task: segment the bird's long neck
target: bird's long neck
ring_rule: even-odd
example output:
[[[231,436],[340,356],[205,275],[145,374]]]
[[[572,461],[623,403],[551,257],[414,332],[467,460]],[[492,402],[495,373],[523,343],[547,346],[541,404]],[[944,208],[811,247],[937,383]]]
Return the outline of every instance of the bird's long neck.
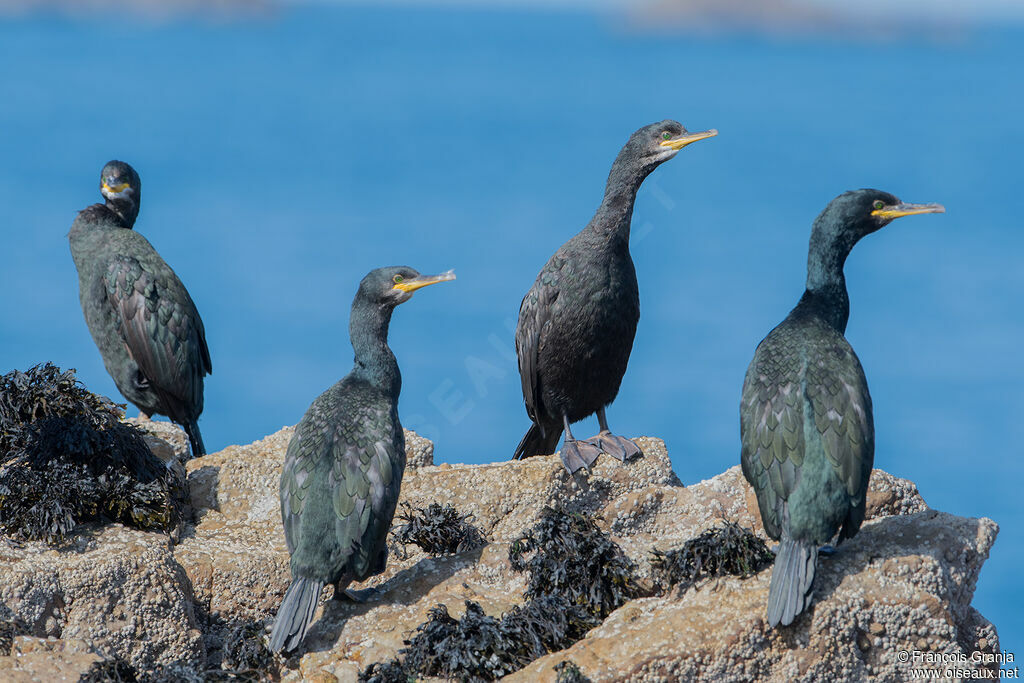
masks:
[[[358,298],[352,308],[350,320],[350,336],[355,355],[355,362],[353,373],[397,399],[401,386],[401,377],[396,358],[387,343],[389,325],[393,309],[386,306],[381,306]]]
[[[631,221],[636,195],[640,186],[650,171],[645,169],[638,168],[635,163],[631,163],[631,159],[620,154],[612,166],[608,179],[603,200],[588,229],[601,238],[628,243],[630,233]]]
[[[797,308],[813,312],[843,335],[844,335],[849,316],[849,299],[845,281],[844,270],[845,262],[855,242],[848,232],[837,230],[832,226],[817,222],[812,231],[808,256],[806,290]]]
[[[106,201],[106,207],[113,213],[124,228],[132,229],[139,212],[139,203],[130,199],[122,198],[108,198]]]

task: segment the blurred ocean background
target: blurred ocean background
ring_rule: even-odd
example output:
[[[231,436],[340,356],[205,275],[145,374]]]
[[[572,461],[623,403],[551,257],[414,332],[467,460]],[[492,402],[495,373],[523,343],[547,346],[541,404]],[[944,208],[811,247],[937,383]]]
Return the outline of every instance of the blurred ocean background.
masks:
[[[786,315],[802,293],[810,222],[831,198],[846,189],[877,186],[911,202],[943,202],[947,215],[904,218],[858,245],[846,266],[852,309],[847,335],[862,360],[874,398],[878,467],[915,481],[930,506],[960,515],[993,517],[1002,531],[979,581],[974,605],[999,628],[1004,651],[1024,646],[1024,594],[1018,581],[1024,557],[1024,515],[1019,492],[1024,472],[1021,153],[1024,149],[1024,13],[1016,2],[860,4],[857,16],[836,13],[833,2],[792,2],[770,12],[753,3],[510,2],[486,9],[476,2],[364,4],[319,2],[198,4],[36,3],[1,0],[0,5],[0,255],[0,373],[46,361],[75,368],[87,387],[121,401],[83,322],[66,234],[77,210],[99,200],[98,179],[103,162],[116,157],[134,164],[143,180],[142,231],[183,278],[204,319],[214,364],[201,425],[209,450],[250,442],[298,420],[312,399],[351,368],[347,314],[358,280],[373,267],[404,263],[427,273],[456,268],[458,282],[423,291],[396,312],[390,339],[403,371],[402,420],[436,442],[437,461],[484,462],[508,458],[529,424],[522,403],[511,334],[521,298],[552,251],[586,224],[596,209],[611,162],[633,129],[671,117],[693,130],[719,128],[719,137],[689,147],[647,179],[636,202],[632,247],[641,289],[642,317],[628,372],[608,420],[618,433],[663,437],[684,484],[699,481],[738,463],[738,401],[743,374],[759,340]],[[581,436],[597,432],[593,419],[577,428]]]

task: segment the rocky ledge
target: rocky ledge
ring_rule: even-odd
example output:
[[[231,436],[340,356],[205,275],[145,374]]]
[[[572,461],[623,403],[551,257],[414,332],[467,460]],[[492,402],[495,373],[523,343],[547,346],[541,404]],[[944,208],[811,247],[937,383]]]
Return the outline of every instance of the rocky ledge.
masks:
[[[898,660],[900,650],[966,655],[999,652],[996,628],[971,606],[977,578],[999,531],[993,520],[964,518],[929,509],[912,483],[875,469],[870,480],[868,520],[858,535],[819,563],[814,606],[789,628],[769,629],[763,619],[770,569],[746,579],[731,576],[714,579],[684,593],[630,600],[568,649],[546,655],[505,679],[512,681],[554,681],[559,663],[569,660],[591,681],[734,680],[795,681],[844,680],[906,680],[911,665]],[[191,521],[172,535],[135,531],[118,525],[82,527],[62,548],[0,539],[0,618],[23,629],[0,644],[0,679],[6,681],[72,681],[106,663],[125,662],[141,673],[157,670],[203,672],[196,681],[226,668],[244,633],[259,635],[270,624],[289,581],[288,560],[280,522],[277,495],[280,468],[292,429],[287,428],[256,442],[186,462],[192,507]],[[362,604],[325,601],[302,650],[280,668],[283,681],[354,681],[369,664],[393,658],[435,605],[443,603],[455,618],[464,613],[467,599],[480,604],[488,615],[498,615],[523,602],[524,577],[509,566],[509,543],[536,522],[546,504],[590,514],[636,564],[640,577],[651,574],[651,550],[668,550],[729,519],[764,537],[753,494],[736,466],[709,480],[684,487],[672,470],[663,441],[639,438],[645,457],[627,464],[603,457],[586,480],[568,477],[556,456],[484,465],[432,465],[433,444],[409,432],[409,463],[401,498],[416,507],[445,502],[471,517],[488,542],[483,548],[432,558],[415,547],[392,555],[385,573],[369,581],[380,593]],[[151,445],[165,460],[183,455],[184,436],[168,422],[139,423],[153,435]]]

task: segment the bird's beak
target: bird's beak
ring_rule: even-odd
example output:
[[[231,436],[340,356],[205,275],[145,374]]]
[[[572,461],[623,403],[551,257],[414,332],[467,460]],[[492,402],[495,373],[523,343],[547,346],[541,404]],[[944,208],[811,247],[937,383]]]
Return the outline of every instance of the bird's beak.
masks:
[[[457,279],[452,269],[443,273],[436,275],[424,276],[408,279],[394,285],[392,289],[397,289],[407,293],[411,293],[421,288],[438,283]]]
[[[922,204],[899,203],[895,205],[885,206],[883,208],[872,211],[872,215],[878,217],[891,220],[897,218],[912,215],[931,213],[945,213],[945,207],[938,203]]]
[[[710,130],[691,133],[683,133],[680,137],[670,140],[663,141],[659,143],[661,146],[668,147],[675,151],[677,151],[690,144],[697,141],[712,137],[717,136],[718,132],[715,128]]]
[[[130,183],[122,183],[117,185],[111,186],[105,182],[101,182],[101,191],[112,194],[117,195],[121,193],[130,187]]]

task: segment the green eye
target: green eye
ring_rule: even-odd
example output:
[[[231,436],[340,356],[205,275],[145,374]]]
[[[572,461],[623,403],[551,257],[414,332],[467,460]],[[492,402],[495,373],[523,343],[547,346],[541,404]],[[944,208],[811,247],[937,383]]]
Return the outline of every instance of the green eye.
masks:
[[[662,137],[665,140],[669,140],[671,137],[671,133],[667,132],[663,132]]]
[[[394,283],[396,284],[400,284],[405,279],[400,275],[396,274],[393,279]]]
[[[874,208],[875,210],[879,210],[883,208],[885,203],[880,200],[878,200],[874,202]]]

